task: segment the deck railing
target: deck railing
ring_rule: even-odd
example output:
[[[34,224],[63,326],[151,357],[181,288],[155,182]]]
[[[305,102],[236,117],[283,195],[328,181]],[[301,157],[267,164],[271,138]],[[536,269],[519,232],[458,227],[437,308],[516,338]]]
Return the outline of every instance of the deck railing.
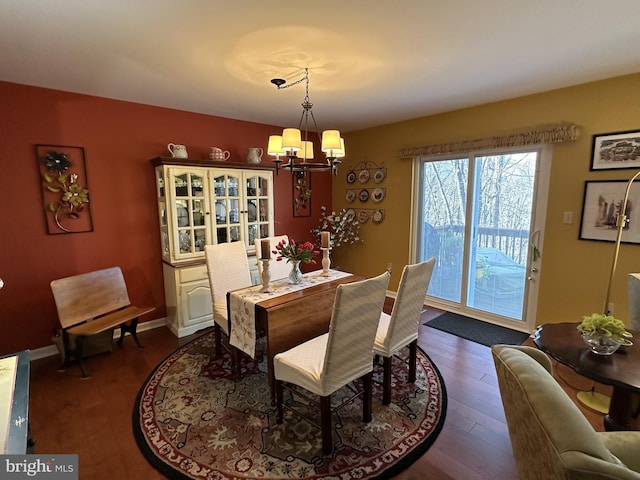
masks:
[[[529,230],[499,228],[477,227],[477,247],[497,248],[516,262],[522,265],[526,265],[529,245]],[[423,258],[427,255],[437,255],[440,260],[456,251],[461,253],[464,230],[464,225],[453,225],[434,227],[425,223],[422,240],[423,248]],[[437,233],[437,239],[433,236]]]

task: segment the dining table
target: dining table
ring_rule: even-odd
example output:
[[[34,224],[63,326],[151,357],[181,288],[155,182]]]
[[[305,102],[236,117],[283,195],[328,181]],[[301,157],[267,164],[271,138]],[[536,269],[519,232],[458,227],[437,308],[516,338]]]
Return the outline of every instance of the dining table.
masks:
[[[259,333],[264,334],[266,341],[266,354],[267,374],[273,400],[275,379],[273,372],[273,359],[276,354],[282,352],[313,338],[328,332],[337,286],[364,279],[354,274],[332,269],[325,276],[321,270],[304,273],[300,284],[290,284],[287,278],[271,281],[267,292],[261,284],[228,292],[227,301],[229,328],[229,341],[231,345],[252,358],[256,358],[256,341]],[[235,362],[238,369],[239,362]]]

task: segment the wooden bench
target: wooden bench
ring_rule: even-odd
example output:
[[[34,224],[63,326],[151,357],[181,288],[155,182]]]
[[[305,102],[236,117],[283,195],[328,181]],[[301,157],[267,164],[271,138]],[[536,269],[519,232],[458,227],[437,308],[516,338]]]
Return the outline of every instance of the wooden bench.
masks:
[[[117,344],[122,344],[125,333],[130,333],[138,347],[142,348],[136,332],[139,317],[154,310],[154,307],[140,307],[131,305],[122,271],[118,266],[110,268],[55,280],[50,283],[62,329],[62,336],[64,352],[64,359],[61,369],[67,369],[72,358],[79,364],[83,378],[90,376],[83,363],[83,348],[87,337],[120,327],[120,336]],[[70,335],[75,336],[75,347],[71,348]]]

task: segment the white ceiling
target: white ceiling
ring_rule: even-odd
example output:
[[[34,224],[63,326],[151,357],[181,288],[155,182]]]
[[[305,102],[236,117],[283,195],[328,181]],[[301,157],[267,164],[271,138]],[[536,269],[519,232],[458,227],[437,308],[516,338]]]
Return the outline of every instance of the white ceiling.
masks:
[[[640,0],[327,0],[306,2],[281,0],[0,0],[0,80],[63,90],[281,126],[298,126],[305,83],[279,91],[269,81],[278,76],[295,82],[307,66],[310,70],[310,98],[319,127],[350,131],[640,71]]]

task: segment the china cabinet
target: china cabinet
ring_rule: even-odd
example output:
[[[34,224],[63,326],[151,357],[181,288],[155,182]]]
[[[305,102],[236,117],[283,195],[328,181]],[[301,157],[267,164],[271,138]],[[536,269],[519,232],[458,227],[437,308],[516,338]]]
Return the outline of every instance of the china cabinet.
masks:
[[[204,245],[239,241],[245,244],[248,255],[255,255],[254,239],[274,236],[273,173],[271,166],[240,164],[220,161],[166,158],[161,157],[152,160],[155,170],[160,234],[167,313],[167,325],[178,338],[213,325],[211,296],[204,257]],[[255,261],[250,260],[253,282],[258,283],[257,265]]]

